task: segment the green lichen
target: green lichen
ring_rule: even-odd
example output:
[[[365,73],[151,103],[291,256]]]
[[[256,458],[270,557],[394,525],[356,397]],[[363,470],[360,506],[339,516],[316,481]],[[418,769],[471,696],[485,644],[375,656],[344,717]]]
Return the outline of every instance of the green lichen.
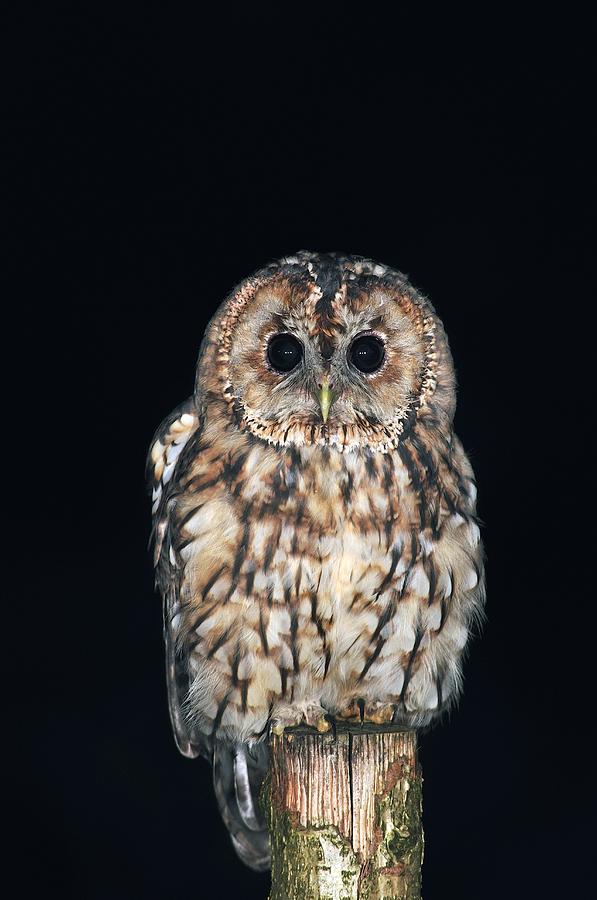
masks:
[[[381,831],[381,838],[372,863],[362,880],[358,900],[421,900],[421,871],[424,841],[422,825],[422,779],[406,771],[388,794],[376,799],[376,821]]]
[[[272,886],[269,900],[421,900],[421,868],[423,856],[422,803],[422,778],[405,766],[396,770],[387,779],[386,792],[375,799],[375,837],[377,843],[370,858],[363,860],[354,851],[350,840],[339,832],[336,827],[318,822],[300,826],[294,817],[271,802],[271,783],[269,779],[265,782],[260,801],[269,821],[272,850]]]
[[[357,900],[360,864],[348,841],[332,826],[303,828],[294,826],[288,814],[272,812],[271,821],[272,859],[272,887],[269,900],[350,900]]]
[[[421,825],[422,807],[422,780],[418,777],[412,775],[402,778],[386,798],[381,798],[378,802],[377,821],[382,822],[390,821],[392,826],[387,828],[384,840],[384,849],[389,859],[399,861],[416,849],[420,843],[422,848],[422,829]]]

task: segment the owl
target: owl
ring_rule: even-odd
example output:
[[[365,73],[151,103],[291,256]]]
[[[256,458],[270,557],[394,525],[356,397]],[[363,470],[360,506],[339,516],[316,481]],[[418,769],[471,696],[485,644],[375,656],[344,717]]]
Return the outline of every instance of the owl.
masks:
[[[205,755],[213,765],[214,787],[221,813],[241,860],[258,870],[269,866],[269,839],[256,798],[267,767],[267,734],[301,722],[325,731],[338,718],[418,728],[425,727],[453,704],[461,689],[462,654],[484,603],[484,577],[473,470],[453,429],[455,376],[446,334],[430,302],[400,272],[360,257],[302,252],[266,266],[234,289],[213,316],[200,347],[194,393],[160,425],[149,451],[148,474],[153,496],[153,535],[157,586],[163,597],[168,694],[171,720],[178,747],[185,756]]]

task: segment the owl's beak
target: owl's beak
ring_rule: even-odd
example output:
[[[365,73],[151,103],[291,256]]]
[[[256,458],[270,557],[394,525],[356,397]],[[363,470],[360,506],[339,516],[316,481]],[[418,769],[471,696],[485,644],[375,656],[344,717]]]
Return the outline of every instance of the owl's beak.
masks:
[[[333,393],[330,389],[329,384],[329,379],[327,376],[322,379],[322,382],[316,394],[321,410],[323,421],[326,424],[328,417],[330,408],[332,404],[334,397]]]

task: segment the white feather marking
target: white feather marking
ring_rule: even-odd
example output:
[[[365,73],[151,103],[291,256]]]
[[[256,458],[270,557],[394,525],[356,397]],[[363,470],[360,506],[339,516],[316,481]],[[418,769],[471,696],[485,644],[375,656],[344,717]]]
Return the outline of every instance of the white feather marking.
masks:
[[[419,541],[424,556],[429,556],[433,551],[435,547],[435,542],[432,540],[421,531],[419,534]]]
[[[197,510],[193,516],[187,520],[184,527],[185,531],[192,535],[201,535],[211,524],[213,528],[215,517],[215,512],[212,504],[207,504]],[[219,524],[219,519],[216,523]]]
[[[408,652],[412,650],[415,642],[415,633],[413,625],[410,622],[402,621],[395,616],[394,620],[382,629],[381,636],[387,639],[382,651],[382,656],[393,655],[399,652]]]
[[[226,646],[221,646],[216,652],[213,656],[213,659],[221,663],[223,666],[228,667],[229,665],[229,661],[228,657],[230,652]]]
[[[169,482],[174,472],[175,463],[171,463],[165,467],[162,477],[162,482],[165,486]]]
[[[432,681],[427,685],[425,690],[422,693],[419,701],[422,708],[427,709],[435,709],[438,705],[438,694],[436,684]]]
[[[408,587],[411,592],[420,597],[428,597],[430,587],[429,580],[421,564],[417,564],[412,571],[408,584]]]
[[[449,523],[452,527],[456,528],[465,523],[466,521],[462,515],[456,513],[451,515],[449,519]]]
[[[441,606],[436,602],[435,604],[427,608],[424,619],[426,628],[435,631],[440,628],[441,620]]]
[[[154,464],[158,462],[163,456],[163,452],[165,448],[161,441],[157,440],[154,444],[151,451],[151,459]]]
[[[387,691],[390,696],[398,696],[402,689],[404,681],[404,672],[401,668],[397,667],[392,670],[392,671],[387,683]]]
[[[255,594],[265,593],[271,583],[271,577],[261,570],[257,570],[255,574],[253,585],[253,589]]]
[[[480,530],[478,526],[475,522],[470,522],[468,530],[468,539],[471,545],[475,547],[479,544],[480,538]]]
[[[252,674],[254,669],[255,660],[251,654],[246,654],[240,661],[238,668],[238,677],[241,679],[245,679],[249,678]]]
[[[466,572],[461,585],[464,590],[471,590],[477,586],[478,582],[478,577],[477,573],[475,569],[471,569]]]
[[[215,627],[218,618],[218,614],[214,614],[203,621],[195,630],[195,634],[199,637],[203,637],[209,634],[211,630]]]
[[[175,462],[186,444],[186,439],[180,443],[176,441],[171,444],[167,451],[166,455],[167,463],[170,464]]]
[[[278,668],[271,660],[269,666],[263,668],[261,673],[263,686],[268,691],[272,691],[275,693],[280,693],[282,688],[281,681],[281,674]]]
[[[279,608],[270,610],[269,629],[271,628],[277,634],[286,634],[290,633],[290,616],[288,610],[285,608]]]
[[[452,590],[452,580],[448,571],[449,570],[442,569],[439,574],[436,591],[438,596],[440,599],[449,596]]]
[[[363,630],[366,628],[370,635],[375,632],[379,619],[379,615],[372,611],[369,611],[364,613],[359,617],[360,621],[360,625]]]
[[[280,647],[280,666],[287,669],[291,670],[293,667],[293,659],[292,654],[289,648],[285,642],[281,642]]]
[[[459,650],[463,649],[467,642],[468,638],[468,629],[463,625],[457,625],[451,630],[450,637],[452,644]]]

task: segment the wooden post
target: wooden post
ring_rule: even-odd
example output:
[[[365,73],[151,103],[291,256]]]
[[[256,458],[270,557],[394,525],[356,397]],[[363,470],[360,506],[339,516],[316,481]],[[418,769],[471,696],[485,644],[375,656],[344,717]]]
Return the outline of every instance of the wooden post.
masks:
[[[319,734],[313,728],[295,728],[270,737],[271,762],[268,781],[272,856],[271,900],[420,900],[423,848],[421,775],[417,763],[416,732],[391,730],[371,725],[357,726],[339,724],[336,733]]]

